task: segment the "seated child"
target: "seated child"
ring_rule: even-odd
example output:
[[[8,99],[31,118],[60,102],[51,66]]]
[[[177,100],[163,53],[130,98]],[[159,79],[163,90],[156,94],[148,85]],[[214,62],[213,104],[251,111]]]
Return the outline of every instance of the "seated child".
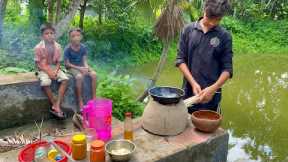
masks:
[[[82,89],[83,79],[85,75],[87,75],[91,77],[92,83],[91,81],[92,95],[92,99],[96,99],[96,72],[95,72],[90,68],[89,67],[87,61],[87,51],[86,47],[82,44],[81,45],[82,33],[81,29],[77,28],[69,31],[69,34],[70,44],[68,44],[64,51],[64,55],[65,65],[71,74],[75,77],[76,81],[76,93],[80,110],[80,112],[83,106]]]
[[[61,51],[61,47],[55,40],[55,28],[50,24],[43,24],[40,29],[41,30],[42,40],[36,45],[34,49],[35,53],[35,58],[34,58],[36,65],[38,69],[38,75],[37,75],[40,81],[41,86],[45,92],[49,100],[52,105],[50,112],[54,115],[58,117],[63,118],[64,116],[63,112],[61,110],[60,106],[64,96],[68,81],[68,77],[66,75],[60,68]],[[58,96],[56,100],[54,99],[53,94],[50,87],[52,80],[56,80],[61,83],[59,89]]]

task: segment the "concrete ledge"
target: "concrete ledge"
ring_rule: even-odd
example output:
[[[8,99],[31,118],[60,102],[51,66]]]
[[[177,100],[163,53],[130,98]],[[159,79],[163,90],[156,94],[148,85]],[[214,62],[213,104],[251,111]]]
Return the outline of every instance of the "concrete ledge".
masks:
[[[137,149],[133,158],[130,162],[150,162],[154,161],[159,162],[226,162],[227,158],[228,150],[228,143],[229,137],[228,133],[221,128],[214,132],[209,134],[200,132],[193,126],[189,118],[187,127],[184,132],[177,136],[158,136],[148,133],[140,127],[135,132],[135,142],[137,146]],[[135,123],[136,126],[141,126],[141,120]]]
[[[6,75],[0,75],[0,129],[16,126],[22,125],[26,123],[33,122],[37,120],[52,118],[51,117],[48,111],[50,106],[47,98],[41,89],[40,84],[34,73],[22,73],[24,74]],[[71,113],[73,109],[76,110],[78,104],[76,99],[75,92],[75,81],[70,75],[69,83],[65,94],[64,101],[62,105],[63,111]],[[91,81],[89,77],[85,77],[83,88],[83,98],[86,103],[91,97]],[[59,83],[53,81],[52,85],[52,89],[54,93],[58,92]]]
[[[200,132],[196,130],[192,123],[189,122],[187,127],[184,132],[177,136],[164,136],[166,137],[153,135],[148,133],[141,128],[141,118],[134,120],[134,141],[136,145],[136,151],[133,156],[130,162],[227,162],[228,145],[228,141],[229,137],[228,133],[221,128],[214,132],[209,134]],[[113,125],[113,139],[123,138],[123,123],[113,118],[112,127]],[[19,150],[12,151],[0,154],[0,161],[7,162],[17,161],[16,159],[18,155]],[[71,136],[64,137],[58,137],[58,139],[69,143],[71,142]],[[66,127],[71,129],[71,122],[66,122],[68,126]],[[111,162],[107,154],[106,162]],[[81,162],[89,162],[89,160],[84,160]]]
[[[48,120],[43,122],[42,133],[44,136],[48,134],[52,131],[53,132],[56,130],[58,130],[64,134],[68,134],[67,136],[63,137],[63,135],[57,136],[57,134],[55,138],[59,138],[60,140],[65,141],[69,144],[71,139],[71,134],[72,134],[79,131],[74,127],[72,122],[70,118],[69,118],[65,120],[53,120],[55,119]],[[16,132],[29,136],[38,136],[38,130],[33,123],[30,124],[28,124],[14,128],[10,128],[8,129],[0,130],[0,137],[3,137],[12,135]],[[0,162],[18,162],[18,155],[21,148],[3,153],[0,153]],[[112,118],[112,127],[114,128],[118,127],[122,127],[122,122],[117,119],[113,117]],[[120,135],[118,134],[123,132],[116,131],[115,132],[113,128],[112,135],[114,137]],[[38,123],[40,122],[39,120]]]

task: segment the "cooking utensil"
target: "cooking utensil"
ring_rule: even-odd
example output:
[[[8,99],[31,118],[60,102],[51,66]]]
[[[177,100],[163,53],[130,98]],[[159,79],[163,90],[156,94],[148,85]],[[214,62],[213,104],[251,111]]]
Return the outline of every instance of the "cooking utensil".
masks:
[[[198,102],[199,96],[194,96],[185,100],[182,99],[184,95],[184,91],[180,89],[171,87],[155,87],[149,90],[149,92],[151,97],[144,110],[142,117],[142,125],[145,130],[151,133],[159,135],[169,135],[167,136],[177,135],[184,131],[187,126],[188,122],[188,107]]]
[[[119,140],[113,140],[106,144],[105,149],[105,151],[109,154],[110,158],[114,161],[127,161],[131,159],[133,153],[135,152],[136,146],[134,143],[129,140],[126,140],[123,139]]]
[[[155,87],[150,89],[149,92],[150,96],[156,101],[160,103],[165,105],[170,104],[175,104],[179,102],[183,97],[184,95],[184,91],[181,89],[173,87],[163,86],[161,87]]]
[[[222,120],[222,116],[218,113],[213,111],[207,110],[200,110],[192,113],[191,118],[193,124],[198,130],[209,133],[213,132],[216,130],[217,130],[220,125]]]
[[[60,147],[53,141],[53,137],[46,137],[47,142],[52,145],[54,146],[54,148],[62,154],[66,156],[69,160],[71,162],[76,162],[72,157],[71,155],[70,155],[64,150]]]

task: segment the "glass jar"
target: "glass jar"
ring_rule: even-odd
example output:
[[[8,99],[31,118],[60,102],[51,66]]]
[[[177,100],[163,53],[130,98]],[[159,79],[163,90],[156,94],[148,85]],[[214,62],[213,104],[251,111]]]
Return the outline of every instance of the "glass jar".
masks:
[[[102,141],[100,140],[96,140],[91,143],[90,154],[90,162],[105,162],[105,152],[104,147],[105,143]]]
[[[77,134],[79,135],[74,135],[72,139],[72,156],[74,160],[84,160],[86,158],[87,152],[87,147],[86,136],[83,134]]]
[[[87,151],[90,151],[91,145],[92,142],[97,139],[96,130],[93,128],[85,128],[84,132],[85,130],[85,132],[87,144]]]
[[[125,113],[124,128],[124,139],[132,141],[133,139],[133,125],[132,118],[132,114],[131,112],[127,112]]]

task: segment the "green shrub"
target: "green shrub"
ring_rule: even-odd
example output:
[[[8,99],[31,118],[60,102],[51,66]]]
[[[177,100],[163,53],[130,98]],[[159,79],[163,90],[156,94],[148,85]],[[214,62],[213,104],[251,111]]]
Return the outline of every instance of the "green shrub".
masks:
[[[90,57],[91,60],[95,60],[97,62],[104,62],[107,64],[128,65],[136,64],[148,62],[149,58],[153,58],[158,57],[161,53],[161,45],[158,40],[154,36],[152,30],[152,26],[148,25],[132,25],[128,28],[123,29],[116,24],[112,22],[106,22],[102,24],[97,24],[95,18],[88,16],[84,18],[87,20],[84,23],[84,42],[88,48]]]
[[[233,46],[235,54],[279,54],[288,53],[288,38],[287,40],[288,34],[288,21],[282,20],[256,20],[248,22],[241,21],[236,19],[232,17],[225,17],[221,24],[232,33],[233,39]]]
[[[134,117],[137,117],[142,115],[143,111],[143,105],[134,98],[133,97],[135,94],[132,87],[133,80],[127,75],[125,76],[118,75],[118,77],[115,73],[111,73],[113,74],[108,75],[102,80],[99,83],[97,89],[97,95],[113,100],[113,116],[117,118],[118,119],[123,121],[125,117],[125,112],[132,112]]]

